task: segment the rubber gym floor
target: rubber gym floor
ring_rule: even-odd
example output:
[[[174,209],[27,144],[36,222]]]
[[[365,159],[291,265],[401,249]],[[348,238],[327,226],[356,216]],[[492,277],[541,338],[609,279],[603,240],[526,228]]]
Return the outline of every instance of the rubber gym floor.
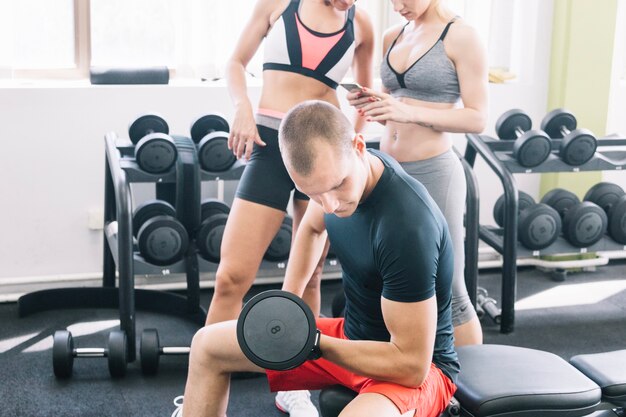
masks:
[[[183,393],[187,369],[187,357],[161,357],[159,373],[151,378],[142,376],[138,362],[130,363],[125,379],[110,379],[106,359],[75,359],[73,378],[61,381],[54,378],[52,369],[51,348],[53,331],[70,327],[78,347],[103,347],[109,331],[116,328],[117,310],[62,310],[40,313],[18,319],[16,303],[0,304],[0,370],[2,378],[0,385],[0,417],[79,416],[85,417],[170,416],[174,408],[172,400]],[[545,350],[567,359],[578,353],[594,353],[626,348],[626,261],[613,261],[607,266],[600,267],[595,271],[569,274],[566,281],[557,283],[551,280],[549,275],[532,268],[520,269],[518,275],[518,304],[514,333],[501,334],[497,325],[487,317],[482,318],[485,343],[513,345]],[[239,417],[278,416],[284,415],[276,409],[265,378],[235,380],[232,384],[228,415]],[[137,335],[144,328],[157,327],[162,345],[188,346],[196,329],[194,325],[178,318],[137,311]],[[479,285],[488,290],[490,296],[499,301],[501,275],[498,270],[480,272]],[[330,304],[333,297],[342,288],[339,280],[322,283],[323,314],[330,315]],[[279,286],[254,286],[250,295]],[[204,307],[209,303],[211,291],[203,291],[202,297]],[[541,303],[546,294],[552,294],[550,306]],[[569,305],[575,293],[584,295],[582,299]],[[312,398],[316,404],[318,392],[312,392]]]

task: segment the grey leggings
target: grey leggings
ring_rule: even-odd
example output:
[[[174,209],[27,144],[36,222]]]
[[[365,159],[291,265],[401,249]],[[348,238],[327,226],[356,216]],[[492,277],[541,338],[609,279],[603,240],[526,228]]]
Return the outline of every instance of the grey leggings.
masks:
[[[466,195],[466,181],[463,167],[459,159],[453,151],[449,150],[441,155],[421,161],[405,162],[400,163],[406,172],[423,184],[439,207],[447,221],[454,248],[454,271],[452,291],[452,319],[454,327],[463,324],[477,316],[472,305],[465,285],[464,272],[465,259],[464,254],[464,235],[463,220]]]

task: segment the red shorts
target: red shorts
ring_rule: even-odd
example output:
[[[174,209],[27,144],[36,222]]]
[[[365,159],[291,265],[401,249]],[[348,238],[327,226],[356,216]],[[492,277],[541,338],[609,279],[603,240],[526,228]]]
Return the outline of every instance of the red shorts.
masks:
[[[322,358],[314,361],[308,361],[296,368],[286,371],[280,371],[266,370],[271,392],[306,389],[311,390],[316,390],[333,385],[342,385],[359,393],[377,393],[383,395],[393,402],[402,414],[415,408],[415,417],[437,417],[444,411],[456,389],[455,384],[432,363],[427,376],[423,384],[416,388],[412,388],[390,382],[380,381],[358,375]],[[321,318],[316,321],[317,326],[324,335],[343,339],[347,339],[343,331],[344,318]]]

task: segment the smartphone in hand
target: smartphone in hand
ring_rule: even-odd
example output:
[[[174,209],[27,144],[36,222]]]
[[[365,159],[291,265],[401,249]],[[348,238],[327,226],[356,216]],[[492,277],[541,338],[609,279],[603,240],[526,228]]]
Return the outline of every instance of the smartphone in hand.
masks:
[[[340,85],[345,88],[348,92],[351,92],[355,90],[362,90],[363,87],[357,83],[341,83]]]

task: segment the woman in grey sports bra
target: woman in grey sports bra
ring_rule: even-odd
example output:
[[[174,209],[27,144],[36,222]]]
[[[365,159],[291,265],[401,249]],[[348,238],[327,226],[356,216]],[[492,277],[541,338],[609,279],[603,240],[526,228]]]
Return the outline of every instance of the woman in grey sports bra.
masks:
[[[380,148],[397,159],[408,173],[423,183],[446,217],[454,243],[455,255],[452,308],[456,345],[482,343],[482,330],[466,289],[464,279],[464,245],[463,216],[465,204],[466,186],[462,165],[452,150],[451,133],[479,133],[483,131],[487,117],[487,71],[486,54],[476,32],[443,4],[443,0],[392,0],[394,9],[406,19],[408,23],[390,28],[384,35],[381,76],[385,92],[378,92],[365,88],[347,95],[349,102],[369,121],[379,122],[386,125]]]

